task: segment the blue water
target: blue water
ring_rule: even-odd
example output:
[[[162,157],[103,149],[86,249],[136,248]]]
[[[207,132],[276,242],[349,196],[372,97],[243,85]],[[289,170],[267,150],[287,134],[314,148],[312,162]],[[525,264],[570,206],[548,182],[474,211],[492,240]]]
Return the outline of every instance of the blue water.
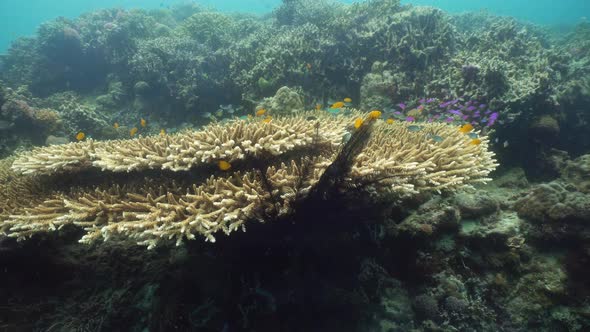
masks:
[[[73,18],[85,12],[107,7],[140,8],[152,9],[165,7],[177,3],[182,3],[188,1],[165,0],[19,0],[0,0],[0,52],[4,52],[8,47],[11,41],[18,37],[33,35],[37,27],[43,22],[61,16]],[[590,16],[590,0],[443,0],[402,0],[403,3],[434,6],[450,12],[475,11],[485,9],[495,14],[511,16],[536,23],[550,25],[566,25],[578,23]],[[203,0],[198,3],[215,7],[223,11],[244,11],[254,13],[264,13],[270,11],[282,1],[280,0]],[[348,0],[341,2],[349,3],[354,1]]]

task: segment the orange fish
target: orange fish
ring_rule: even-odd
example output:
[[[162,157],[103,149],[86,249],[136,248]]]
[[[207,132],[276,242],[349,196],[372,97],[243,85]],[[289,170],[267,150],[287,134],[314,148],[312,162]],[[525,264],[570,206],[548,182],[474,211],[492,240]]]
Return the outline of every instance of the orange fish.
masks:
[[[119,125],[116,121],[113,125],[114,128],[117,129],[119,128]]]
[[[471,132],[474,128],[470,123],[467,123],[459,128],[459,131],[462,133],[467,133]]]
[[[266,110],[264,109],[261,109],[257,110],[255,114],[257,115],[255,116],[261,116],[265,114],[266,112]]]
[[[264,123],[270,123],[272,119],[272,118],[271,116],[267,116],[264,120],[261,121]]]
[[[221,159],[218,163],[218,166],[220,170],[225,171],[229,170],[231,168],[231,164],[229,162],[222,160]]]
[[[387,124],[391,124],[394,123],[394,119],[390,118],[389,117],[386,121]]]
[[[142,118],[140,121],[141,128],[142,127],[146,127],[147,123],[147,122],[146,120]]]
[[[76,139],[76,140],[80,141],[84,139],[85,138],[85,134],[82,132],[78,132],[76,136],[75,135]]]
[[[469,144],[472,145],[479,145],[481,144],[481,140],[479,139],[475,139],[471,140]]]
[[[343,102],[337,102],[333,104],[332,104],[330,108],[334,109],[337,108],[341,108],[345,106],[345,103]]]
[[[380,118],[382,114],[382,112],[378,110],[374,110],[369,113],[368,118],[374,120]]]
[[[363,123],[364,122],[362,118],[357,118],[354,123],[354,128],[357,129],[361,127]]]
[[[133,127],[130,131],[130,136],[133,137],[134,137],[137,132],[138,132],[138,128],[137,127]]]
[[[321,104],[316,104],[315,107],[316,110],[321,110],[322,106]]]
[[[352,99],[348,97],[347,97],[342,100],[346,103],[351,103],[352,101]]]
[[[160,132],[160,136],[165,136],[166,134],[166,133],[165,129],[161,129]]]

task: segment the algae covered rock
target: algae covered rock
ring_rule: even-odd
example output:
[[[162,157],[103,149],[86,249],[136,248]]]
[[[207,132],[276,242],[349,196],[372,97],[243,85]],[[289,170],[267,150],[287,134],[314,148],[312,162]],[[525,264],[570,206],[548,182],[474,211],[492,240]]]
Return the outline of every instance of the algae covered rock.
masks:
[[[476,218],[496,212],[499,208],[499,202],[489,194],[484,192],[467,193],[463,192],[454,196],[454,203],[460,210],[462,218]]]
[[[277,90],[276,94],[272,97],[264,99],[261,104],[256,107],[257,110],[262,109],[267,110],[269,115],[280,115],[278,114],[288,115],[299,111],[303,111],[304,109],[303,99],[300,95],[295,89],[284,86]]]
[[[361,109],[378,109],[383,108],[384,105],[391,105],[395,97],[395,80],[391,71],[384,69],[386,64],[387,63],[375,62],[372,66],[371,72],[364,76],[360,86],[361,102]]]
[[[581,156],[574,160],[566,161],[565,163],[565,167],[561,169],[561,176],[570,183],[574,185],[581,192],[586,194],[590,194],[590,153],[585,155]]]
[[[575,221],[579,221],[590,222],[590,196],[576,191],[575,187],[560,181],[554,181],[546,184],[541,184],[537,186],[515,203],[514,207],[520,216],[531,221],[543,223]]]

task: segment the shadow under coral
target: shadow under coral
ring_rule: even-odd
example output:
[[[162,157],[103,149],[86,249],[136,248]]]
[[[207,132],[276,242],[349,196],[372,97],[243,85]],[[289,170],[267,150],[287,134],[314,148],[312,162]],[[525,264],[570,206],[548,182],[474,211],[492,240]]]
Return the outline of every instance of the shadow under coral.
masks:
[[[1,318],[5,327],[57,331],[63,330],[162,331],[240,331],[244,330],[269,331],[356,331],[369,321],[371,309],[378,304],[380,288],[376,282],[363,282],[363,266],[368,258],[391,269],[390,273],[400,278],[411,278],[407,265],[411,260],[413,248],[382,248],[378,228],[385,211],[390,211],[390,206],[348,196],[322,200],[306,200],[291,217],[264,223],[251,223],[246,233],[238,232],[229,237],[220,237],[215,245],[193,240],[180,247],[164,247],[149,251],[132,243],[112,241],[84,247],[76,243],[79,231],[69,228],[62,230],[60,236],[48,235],[21,243],[5,240],[0,264],[5,267],[2,273],[2,295],[10,306]],[[390,255],[392,251],[403,251],[404,255]]]

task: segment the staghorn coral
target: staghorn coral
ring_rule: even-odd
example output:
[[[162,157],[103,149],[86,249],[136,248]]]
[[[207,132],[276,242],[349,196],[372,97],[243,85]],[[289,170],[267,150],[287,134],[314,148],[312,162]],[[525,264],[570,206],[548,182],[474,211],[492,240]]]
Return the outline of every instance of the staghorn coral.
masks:
[[[248,220],[266,221],[292,213],[295,202],[306,198],[323,183],[338,183],[323,180],[327,177],[339,176],[345,179],[346,185],[339,189],[346,190],[352,187],[375,194],[391,194],[405,196],[431,191],[452,190],[488,180],[487,176],[496,166],[492,153],[487,150],[487,138],[483,137],[481,145],[471,145],[469,137],[459,132],[455,126],[440,123],[424,124],[420,132],[410,131],[405,123],[388,124],[369,115],[357,131],[351,126],[358,111],[349,116],[332,117],[318,112],[306,112],[296,116],[273,119],[270,123],[238,120],[225,124],[214,124],[196,132],[187,132],[172,136],[140,138],[126,141],[86,142],[40,148],[21,154],[13,163],[13,169],[19,173],[41,175],[78,171],[82,182],[40,196],[41,204],[35,202],[6,216],[2,228],[9,236],[24,239],[38,233],[49,232],[71,224],[83,228],[86,233],[80,241],[86,243],[118,237],[129,238],[152,249],[161,241],[193,239],[199,234],[209,241],[215,241],[214,234],[221,231],[228,234],[243,227]],[[219,160],[233,161],[236,170],[216,176],[212,175],[200,184],[194,176]],[[362,142],[353,147],[347,142],[339,153],[337,147],[348,129],[353,131],[351,141],[358,141],[358,135],[363,135]],[[121,171],[133,172],[123,185],[116,182],[125,180],[116,174]],[[444,136],[444,142],[434,142],[429,137],[434,134]],[[339,165],[343,153],[348,154],[343,158],[351,165]],[[82,181],[86,176],[94,181]],[[310,113],[317,116],[310,120]]]

